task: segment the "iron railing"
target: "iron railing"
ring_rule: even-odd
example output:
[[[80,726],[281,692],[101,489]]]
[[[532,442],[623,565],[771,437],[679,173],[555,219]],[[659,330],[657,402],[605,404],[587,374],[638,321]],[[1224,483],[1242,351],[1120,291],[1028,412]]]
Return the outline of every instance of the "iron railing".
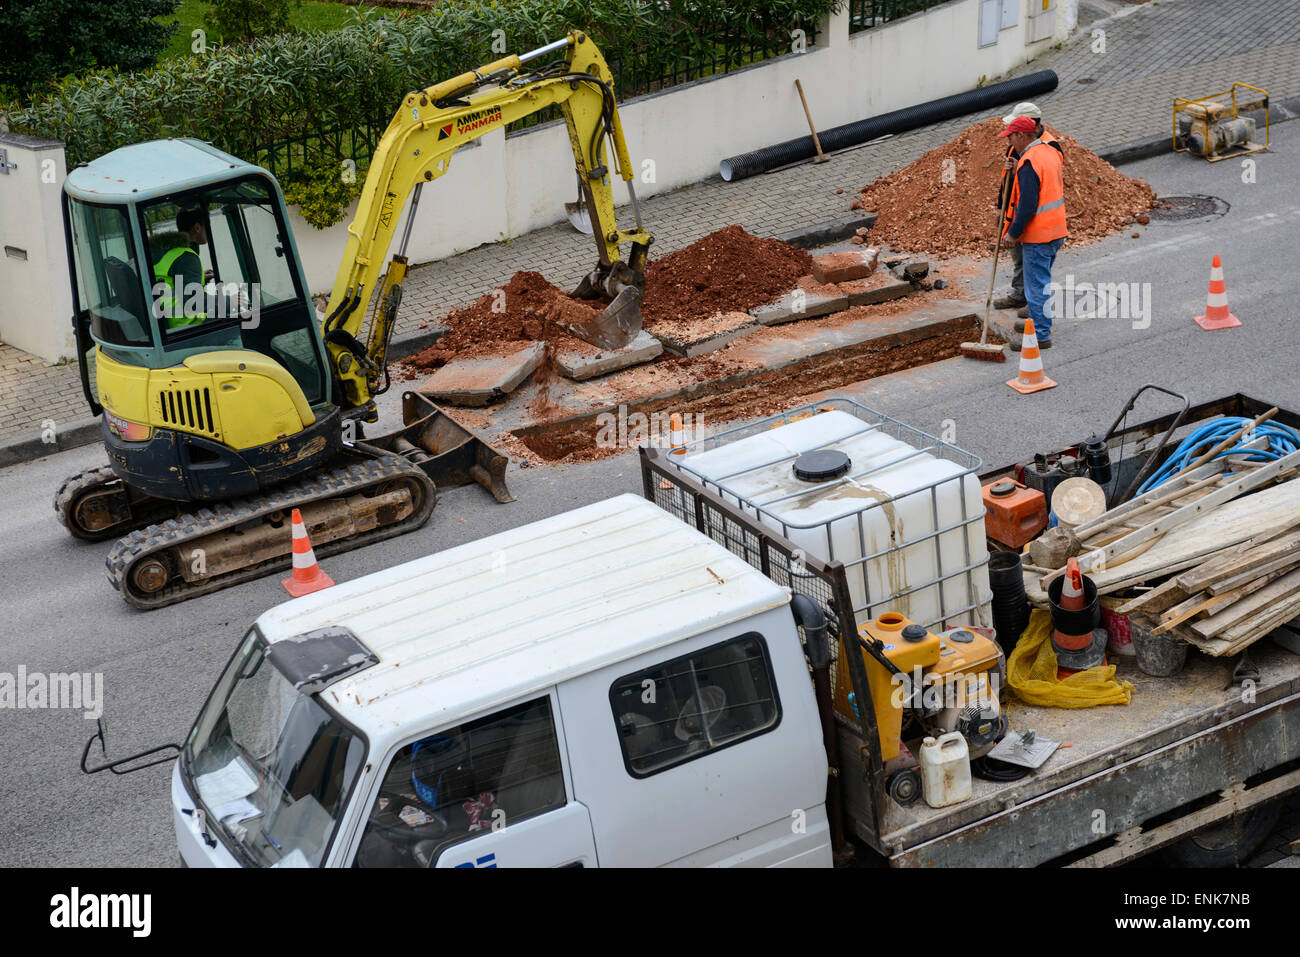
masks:
[[[850,33],[859,32],[939,6],[953,0],[850,0],[849,6],[850,20]]]

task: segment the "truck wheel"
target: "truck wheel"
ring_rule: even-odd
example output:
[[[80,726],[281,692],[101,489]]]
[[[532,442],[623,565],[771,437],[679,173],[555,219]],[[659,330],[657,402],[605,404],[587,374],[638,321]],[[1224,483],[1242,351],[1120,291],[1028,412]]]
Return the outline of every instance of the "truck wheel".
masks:
[[[1282,813],[1283,801],[1274,801],[1217,824],[1206,828],[1167,849],[1164,854],[1176,865],[1189,868],[1229,868],[1239,866],[1255,853],[1274,830]]]

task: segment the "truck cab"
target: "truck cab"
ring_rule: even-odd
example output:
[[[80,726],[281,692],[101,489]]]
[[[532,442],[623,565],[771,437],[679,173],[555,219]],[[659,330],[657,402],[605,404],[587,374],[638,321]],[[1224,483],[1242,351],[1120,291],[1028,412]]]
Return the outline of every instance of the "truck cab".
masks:
[[[186,740],[172,778],[173,819],[181,856],[189,866],[556,867],[699,865],[831,866],[831,839],[826,809],[828,764],[819,712],[789,592],[717,542],[640,497],[624,495],[414,561],[280,605],[261,615],[243,638]]]

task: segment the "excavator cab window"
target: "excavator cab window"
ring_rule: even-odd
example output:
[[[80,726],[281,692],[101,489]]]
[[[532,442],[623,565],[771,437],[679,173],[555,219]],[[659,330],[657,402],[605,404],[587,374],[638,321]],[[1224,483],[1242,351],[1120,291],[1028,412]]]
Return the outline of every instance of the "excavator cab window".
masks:
[[[75,287],[78,309],[88,313],[91,330],[95,339],[108,346],[147,348],[153,346],[150,331],[150,314],[136,260],[128,215],[124,207],[70,200],[68,204],[69,237],[75,264]]]
[[[151,306],[166,350],[241,348],[263,352],[284,366],[296,379],[313,405],[326,398],[326,379],[313,312],[302,287],[278,200],[264,177],[250,176],[163,198],[141,207],[141,228],[150,269]]]

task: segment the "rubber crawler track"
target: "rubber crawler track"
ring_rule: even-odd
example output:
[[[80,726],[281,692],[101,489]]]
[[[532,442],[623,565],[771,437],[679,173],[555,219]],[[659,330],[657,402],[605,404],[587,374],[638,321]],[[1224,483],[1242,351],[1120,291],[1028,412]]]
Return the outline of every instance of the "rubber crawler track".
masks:
[[[109,581],[129,603],[140,609],[151,610],[184,601],[291,567],[292,553],[192,584],[179,579],[155,593],[142,592],[132,584],[131,571],[142,559],[171,549],[190,546],[211,535],[218,534],[268,514],[319,501],[350,496],[371,487],[397,481],[405,482],[411,489],[414,511],[405,520],[342,539],[325,543],[313,549],[319,559],[416,530],[426,522],[437,500],[434,484],[421,469],[398,456],[378,452],[376,457],[352,464],[328,468],[259,495],[210,505],[132,532],[115,542],[106,559]]]
[[[160,518],[160,513],[178,514],[184,507],[182,503],[150,498],[133,503],[133,508],[141,510],[142,514],[130,522],[120,523],[98,531],[86,529],[75,522],[76,506],[82,496],[101,488],[121,482],[109,465],[87,469],[70,477],[61,485],[54,499],[54,508],[59,521],[75,538],[92,542],[104,541],[117,538],[134,529],[146,527]]]

